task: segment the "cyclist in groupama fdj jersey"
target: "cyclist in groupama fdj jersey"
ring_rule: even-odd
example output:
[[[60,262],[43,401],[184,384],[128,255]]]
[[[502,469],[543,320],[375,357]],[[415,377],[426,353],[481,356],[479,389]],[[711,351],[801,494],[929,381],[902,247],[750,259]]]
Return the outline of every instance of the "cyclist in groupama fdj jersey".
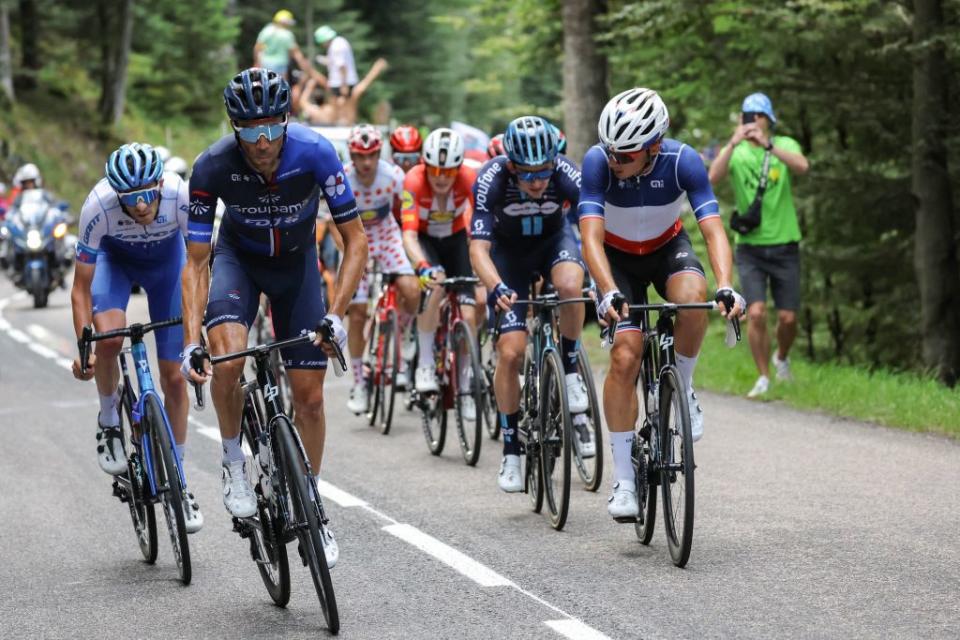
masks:
[[[659,94],[641,87],[616,95],[604,108],[598,126],[600,142],[585,154],[578,209],[584,257],[602,296],[597,313],[603,323],[619,322],[603,392],[604,407],[614,460],[614,485],[607,512],[623,521],[639,514],[631,452],[639,406],[635,389],[643,347],[639,315],[628,314],[624,303],[640,301],[650,283],[667,302],[694,303],[706,300],[706,277],[680,220],[684,199],[688,200],[706,242],[707,251],[718,286],[715,299],[724,305],[723,313],[740,315],[744,308],[743,298],[732,289],[732,254],[703,162],[691,147],[663,136],[669,124],[668,112]],[[703,415],[692,389],[693,369],[708,325],[705,311],[680,311],[676,319],[675,344],[677,366],[687,388],[693,439],[698,440],[703,434]]]
[[[558,152],[558,141],[555,128],[541,117],[520,117],[510,123],[503,138],[506,155],[494,157],[482,167],[474,186],[475,212],[472,218],[470,252],[473,267],[487,289],[491,316],[500,310],[500,336],[497,342],[498,361],[494,379],[495,393],[503,437],[503,459],[498,479],[499,488],[507,492],[517,492],[523,489],[523,478],[520,472],[520,446],[516,436],[520,404],[519,373],[524,360],[527,304],[515,304],[518,295],[527,298],[531,276],[535,272],[552,282],[561,298],[576,298],[581,294],[584,272],[577,243],[563,210],[564,202],[577,203],[581,177],[577,166]],[[588,400],[583,380],[577,371],[578,343],[584,319],[583,304],[569,304],[560,308],[561,348],[570,413],[582,413],[588,409]]]
[[[122,146],[110,155],[105,167],[106,177],[100,180],[88,196],[81,210],[77,259],[71,298],[75,330],[78,339],[92,320],[97,333],[126,327],[126,310],[133,283],[141,285],[146,291],[151,321],[166,320],[181,315],[180,273],[185,261],[184,239],[187,233],[188,204],[187,185],[173,172],[164,172],[164,163],[151,146],[133,143]],[[127,464],[120,438],[119,393],[120,372],[117,357],[122,346],[122,337],[98,342],[83,374],[78,358],[73,364],[73,375],[80,380],[95,378],[100,398],[98,445],[99,462],[102,469],[113,476],[126,473]],[[187,434],[188,400],[186,386],[178,374],[183,327],[175,326],[156,330],[155,335],[164,403],[174,435],[178,457],[183,458]],[[193,495],[189,493],[185,505],[185,523],[188,533],[202,528],[203,519]]]
[[[197,158],[191,178],[188,260],[183,276],[185,346],[181,371],[194,383],[204,384],[212,374],[208,362],[203,376],[191,368],[191,354],[200,352],[200,327],[206,305],[206,320],[211,354],[218,355],[245,349],[249,328],[256,315],[261,292],[269,298],[276,337],[281,340],[315,328],[323,318],[331,321],[338,344],[344,349],[347,335],[340,319],[359,282],[367,257],[367,244],[351,189],[332,143],[306,127],[287,123],[290,101],[288,82],[273,72],[253,67],[233,77],[224,91],[225,106],[235,133],[220,139]],[[234,517],[251,517],[258,504],[248,481],[240,438],[242,395],[239,380],[244,361],[239,359],[217,365],[211,391],[222,435],[224,504]],[[323,383],[328,354],[332,354],[332,346],[315,344],[285,349],[282,355],[291,386],[297,424],[312,468],[319,475],[324,443]],[[321,195],[325,198],[344,243],[344,258],[330,312],[325,315],[314,230]],[[211,234],[218,197],[226,208],[215,249],[212,274],[208,279]],[[323,539],[328,562],[332,567],[339,553],[332,535]]]

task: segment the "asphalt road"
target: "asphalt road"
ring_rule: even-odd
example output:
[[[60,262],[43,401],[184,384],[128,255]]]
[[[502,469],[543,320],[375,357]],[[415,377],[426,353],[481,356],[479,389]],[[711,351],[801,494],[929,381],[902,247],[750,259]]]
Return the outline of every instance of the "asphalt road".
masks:
[[[953,442],[703,392],[707,434],[697,446],[697,511],[693,552],[686,570],[672,566],[661,526],[649,548],[637,543],[632,525],[618,525],[605,514],[609,477],[598,495],[575,490],[565,531],[554,532],[523,495],[502,495],[496,486],[499,444],[486,440],[478,467],[466,468],[453,441],[440,458],[428,454],[416,416],[403,412],[386,438],[346,411],[347,381],[328,380],[328,444],[323,468],[329,513],[341,547],[341,563],[333,570],[344,638],[737,638],[960,637],[960,446]],[[0,583],[7,587],[0,601],[0,638],[223,638],[324,636],[325,627],[307,570],[291,562],[293,597],[287,609],[271,605],[244,542],[233,533],[220,497],[219,449],[212,409],[193,415],[186,459],[187,481],[203,507],[207,525],[190,539],[194,579],[189,587],[180,586],[161,521],[160,558],[153,567],[141,562],[126,507],[110,496],[110,482],[97,465],[95,451],[96,394],[93,384],[75,382],[64,367],[74,354],[68,291],[53,293],[49,309],[36,310],[5,281],[0,284],[0,406]],[[135,296],[129,317],[144,320],[145,299]]]

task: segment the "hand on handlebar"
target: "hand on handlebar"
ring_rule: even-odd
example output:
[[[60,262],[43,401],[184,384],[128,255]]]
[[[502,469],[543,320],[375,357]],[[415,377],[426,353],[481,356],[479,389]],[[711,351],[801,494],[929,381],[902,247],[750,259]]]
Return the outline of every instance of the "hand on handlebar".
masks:
[[[81,361],[79,357],[73,360],[72,371],[74,377],[79,380],[87,381],[93,378],[95,374],[95,368],[96,356],[92,353],[88,353],[87,362],[85,367],[81,367]]]
[[[730,320],[742,317],[746,311],[746,303],[744,298],[731,287],[721,287],[716,292],[715,297],[715,301],[721,305],[720,310],[721,315]]]
[[[347,334],[340,317],[334,314],[327,314],[321,322],[327,325],[328,329],[328,333],[318,329],[314,345],[321,347],[328,357],[335,357],[336,353],[330,340],[335,341],[341,352],[345,352],[347,348]]]
[[[421,261],[418,265],[416,271],[422,285],[431,288],[435,287],[439,279],[445,272],[442,266],[436,265],[432,265],[425,261]]]
[[[619,290],[613,289],[604,295],[597,305],[597,310],[598,320],[602,327],[606,327],[610,324],[615,325],[630,314],[627,305],[627,300]]]
[[[206,383],[213,374],[209,353],[198,344],[189,344],[182,353],[181,374],[187,381],[197,385],[202,385]]]
[[[498,309],[504,311],[509,311],[513,304],[517,299],[517,293],[508,287],[503,282],[499,282],[488,295],[488,304],[494,306]]]

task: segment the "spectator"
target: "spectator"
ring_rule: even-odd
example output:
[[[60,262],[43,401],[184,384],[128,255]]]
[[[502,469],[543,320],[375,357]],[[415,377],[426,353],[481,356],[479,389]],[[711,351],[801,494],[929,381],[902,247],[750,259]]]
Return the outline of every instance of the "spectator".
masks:
[[[337,35],[336,31],[329,26],[324,25],[317,28],[314,34],[316,43],[326,49],[326,56],[328,73],[327,85],[336,100],[345,101],[349,96],[359,80],[351,44],[342,36]]]
[[[355,85],[346,98],[339,98],[319,104],[315,103],[311,98],[317,85],[312,78],[308,80],[300,98],[299,105],[300,115],[312,125],[328,125],[351,126],[357,124],[357,118],[359,101],[372,83],[389,66],[384,59],[379,58],[360,82]]]
[[[276,12],[271,23],[267,24],[260,32],[257,38],[253,54],[254,66],[274,71],[287,79],[292,88],[292,104],[296,105],[298,100],[299,85],[293,81],[293,75],[290,67],[291,59],[296,63],[300,70],[308,74],[323,87],[326,81],[322,74],[315,70],[310,62],[302,53],[296,42],[295,36],[291,29],[295,24],[294,15],[288,10],[284,9]]]
[[[800,230],[792,195],[790,174],[806,174],[809,166],[798,142],[789,136],[773,135],[777,121],[770,98],[761,93],[753,93],[743,101],[739,123],[728,143],[722,148],[710,167],[709,178],[714,185],[730,174],[737,209],[731,219],[731,225],[737,232],[736,263],[747,304],[749,344],[760,376],[747,396],[752,398],[764,395],[769,389],[769,362],[774,365],[778,382],[792,380],[788,355],[797,333],[797,313],[800,303],[800,261],[799,252]],[[767,326],[766,298],[768,283],[777,309],[777,350],[771,357]]]

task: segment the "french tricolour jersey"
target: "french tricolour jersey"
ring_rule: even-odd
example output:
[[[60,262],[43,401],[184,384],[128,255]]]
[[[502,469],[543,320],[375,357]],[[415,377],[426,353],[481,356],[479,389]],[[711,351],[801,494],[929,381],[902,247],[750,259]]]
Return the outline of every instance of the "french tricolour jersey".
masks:
[[[578,214],[580,219],[595,217],[603,218],[605,223],[605,243],[622,251],[639,255],[651,253],[679,234],[682,228],[680,219],[684,198],[688,201],[698,222],[719,215],[719,207],[700,156],[691,147],[672,139],[664,139],[652,170],[646,175],[619,181],[610,169],[605,152],[598,144],[590,148],[584,158]]]
[[[380,223],[392,213],[399,222],[401,196],[403,191],[404,171],[399,167],[380,158],[374,182],[370,187],[366,187],[357,181],[354,166],[352,162],[345,165],[345,171],[356,198],[359,216],[365,227]]]
[[[188,217],[188,192],[186,183],[174,172],[164,172],[158,215],[150,225],[140,225],[122,209],[116,193],[105,178],[101,179],[89,194],[82,207],[79,224],[80,237],[77,246],[77,260],[82,263],[95,264],[99,252],[106,252],[115,257],[137,261],[163,260],[168,256],[169,247],[172,242],[182,242],[187,233]],[[171,267],[179,268],[178,264]]]
[[[289,124],[276,175],[268,182],[247,163],[233,134],[223,137],[199,156],[194,165],[190,183],[189,241],[210,243],[218,198],[223,202],[225,209],[218,238],[245,252],[263,256],[277,256],[303,252],[315,242],[315,225],[321,196],[325,198],[335,224],[344,223],[357,216],[356,202],[342,165],[332,144],[319,134],[300,124]]]

